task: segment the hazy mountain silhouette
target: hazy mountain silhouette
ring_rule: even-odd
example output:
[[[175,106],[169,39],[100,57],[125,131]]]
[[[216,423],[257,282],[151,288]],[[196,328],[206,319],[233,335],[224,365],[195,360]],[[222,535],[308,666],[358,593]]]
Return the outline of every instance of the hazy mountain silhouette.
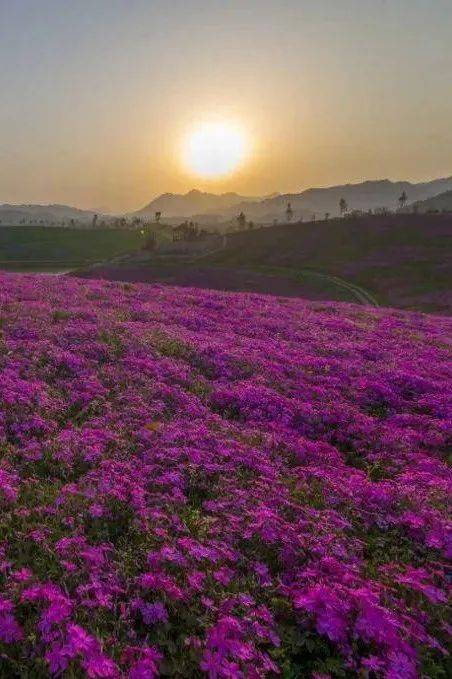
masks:
[[[452,177],[422,183],[394,182],[387,180],[366,181],[358,184],[349,184],[323,188],[311,188],[299,193],[273,194],[264,198],[246,197],[233,192],[217,194],[192,190],[185,194],[166,193],[153,200],[148,205],[128,216],[153,220],[156,212],[161,212],[163,221],[175,223],[189,218],[207,226],[235,220],[236,216],[243,210],[247,219],[258,223],[269,224],[276,220],[285,223],[287,203],[291,203],[294,221],[311,219],[314,214],[321,220],[327,212],[332,216],[338,215],[340,198],[344,198],[350,210],[367,210],[385,207],[392,210],[399,207],[399,198],[405,191],[409,205],[416,204],[420,211],[451,209],[452,191]],[[30,204],[17,205],[3,204],[0,208],[0,221],[4,226],[32,222],[58,223],[73,220],[82,223],[91,222],[95,211],[79,209],[71,206]]]
[[[225,216],[230,218],[239,210],[243,210],[248,218],[270,224],[275,219],[285,222],[285,212],[287,203],[291,203],[295,221],[301,217],[309,219],[313,214],[322,219],[326,212],[335,217],[339,212],[339,202],[342,197],[347,201],[350,210],[372,210],[384,207],[391,209],[397,208],[400,195],[405,191],[409,203],[427,199],[447,190],[452,190],[452,177],[416,184],[408,182],[394,182],[387,180],[368,181],[358,184],[351,184],[322,188],[311,188],[297,194],[280,194],[275,197],[261,201],[244,203],[234,206],[234,210],[227,210]]]
[[[179,194],[167,193],[163,194],[138,211],[134,212],[134,216],[145,218],[154,218],[155,212],[161,212],[164,218],[188,218],[194,215],[202,215],[212,213],[221,216],[230,208],[236,205],[251,202],[259,202],[263,198],[248,198],[235,193],[216,194],[203,192],[194,189],[185,194]]]
[[[427,212],[432,210],[447,211],[452,211],[452,190],[449,190],[433,197],[422,201],[417,201],[414,205],[420,213]]]
[[[445,191],[452,190],[452,177],[417,184],[403,181],[395,182],[388,180],[367,181],[357,184],[349,184],[323,188],[311,188],[299,193],[273,194],[265,198],[255,198],[243,197],[236,193],[214,194],[193,190],[185,194],[166,193],[152,201],[133,215],[152,219],[157,211],[162,212],[162,218],[170,220],[196,217],[197,221],[207,222],[216,223],[235,219],[238,213],[243,211],[248,219],[263,223],[272,223],[275,219],[284,222],[287,203],[291,203],[294,222],[301,218],[310,219],[314,213],[319,218],[323,218],[326,212],[335,217],[339,212],[339,200],[344,197],[350,210],[365,210],[381,208],[396,209],[399,205],[399,199],[404,190],[409,204],[433,197]]]
[[[53,223],[66,222],[72,219],[76,221],[85,223],[91,221],[94,215],[94,211],[78,209],[70,206],[54,204],[55,205],[25,204],[20,205],[4,204],[0,206],[0,219],[2,224],[13,225],[33,221],[33,223],[38,223],[42,221],[46,223]]]

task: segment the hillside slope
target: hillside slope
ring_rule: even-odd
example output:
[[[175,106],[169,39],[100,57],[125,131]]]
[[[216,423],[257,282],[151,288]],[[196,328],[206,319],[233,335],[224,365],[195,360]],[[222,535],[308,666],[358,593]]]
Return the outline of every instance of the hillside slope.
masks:
[[[452,212],[452,190],[449,190],[433,197],[425,200],[416,202],[413,206],[420,212],[436,211],[440,211]]]
[[[186,679],[248,677],[366,676],[370,667],[377,677],[445,676],[447,660],[442,650],[447,640],[447,502],[452,486],[446,458],[450,425],[450,320],[390,310],[243,295],[40,276],[1,276],[2,338],[0,359],[1,445],[0,473],[2,597],[0,601],[1,670],[4,677],[93,677],[138,679],[162,676]]]
[[[132,231],[121,229],[95,229],[84,230],[59,227],[31,226],[12,226],[7,228],[0,228],[0,268],[40,268],[53,267],[65,269],[114,257],[132,250],[141,248],[146,237],[138,231]]]
[[[228,237],[226,248],[203,261],[225,266],[282,267],[299,270],[307,267],[334,275],[361,286],[376,295],[381,304],[450,313],[452,309],[452,301],[450,292],[452,263],[452,215],[390,215],[386,217],[371,217],[278,226],[233,234]]]
[[[80,223],[87,224],[91,223],[94,215],[94,211],[78,209],[70,206],[54,204],[46,205],[35,204],[27,205],[18,205],[4,204],[0,206],[0,224],[8,226],[13,225],[18,225],[22,223],[29,223],[38,224],[42,221],[48,224],[66,222],[73,220]]]

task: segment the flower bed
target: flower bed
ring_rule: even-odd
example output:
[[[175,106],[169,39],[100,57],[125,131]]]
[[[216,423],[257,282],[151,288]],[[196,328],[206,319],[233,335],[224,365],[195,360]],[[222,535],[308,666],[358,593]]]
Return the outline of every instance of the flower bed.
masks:
[[[396,311],[241,294],[35,276],[0,276],[0,352],[0,675],[10,677],[125,677],[143,679],[157,676],[222,678],[364,676],[398,678],[446,676],[447,600],[445,565],[451,551],[447,506],[452,484],[446,457],[450,438],[450,319]]]

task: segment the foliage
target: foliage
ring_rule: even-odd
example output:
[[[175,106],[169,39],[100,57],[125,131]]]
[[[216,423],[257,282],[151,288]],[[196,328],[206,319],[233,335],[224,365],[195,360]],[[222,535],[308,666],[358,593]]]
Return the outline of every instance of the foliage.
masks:
[[[124,677],[142,679],[163,676],[220,679],[270,677],[447,677],[447,597],[446,560],[450,555],[449,499],[452,484],[447,458],[450,442],[450,320],[395,311],[258,296],[39,276],[1,276],[0,419],[0,677]]]

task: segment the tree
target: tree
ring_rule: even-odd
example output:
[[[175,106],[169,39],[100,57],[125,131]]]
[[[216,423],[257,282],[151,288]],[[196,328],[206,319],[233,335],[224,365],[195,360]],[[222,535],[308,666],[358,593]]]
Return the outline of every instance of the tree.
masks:
[[[339,202],[339,208],[341,216],[344,216],[348,210],[348,205],[346,200],[342,197]]]
[[[254,222],[250,220],[248,223],[248,228],[249,230],[253,230],[254,228]]]
[[[286,213],[287,222],[291,223],[293,216],[293,212],[292,207],[290,202],[287,204]]]
[[[158,223],[159,223],[162,215],[161,211],[156,211],[155,214],[155,222]]]
[[[406,191],[404,190],[398,200],[399,201],[400,209],[402,209],[403,210],[406,206],[408,198]]]
[[[246,222],[246,217],[243,211],[237,216],[237,224],[238,222],[239,229],[243,230],[245,228]]]

